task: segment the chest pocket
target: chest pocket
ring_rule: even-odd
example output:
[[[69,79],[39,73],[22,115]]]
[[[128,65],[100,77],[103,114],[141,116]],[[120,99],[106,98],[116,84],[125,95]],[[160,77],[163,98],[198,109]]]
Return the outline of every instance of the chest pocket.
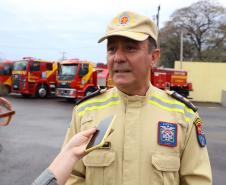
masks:
[[[97,149],[88,154],[87,156],[83,158],[83,161],[86,167],[86,184],[89,185],[112,185],[116,184],[114,182],[116,172],[115,171],[115,153],[106,149]]]
[[[94,126],[93,123],[93,118],[90,116],[86,116],[82,118],[81,121],[81,129],[80,127],[81,131],[86,130]]]
[[[178,185],[179,183],[179,176],[180,160],[179,156],[175,155],[161,154],[153,154],[152,157],[152,164],[154,175],[154,182],[158,182],[157,184],[172,185]],[[162,183],[158,183],[160,182],[158,181],[162,181]]]

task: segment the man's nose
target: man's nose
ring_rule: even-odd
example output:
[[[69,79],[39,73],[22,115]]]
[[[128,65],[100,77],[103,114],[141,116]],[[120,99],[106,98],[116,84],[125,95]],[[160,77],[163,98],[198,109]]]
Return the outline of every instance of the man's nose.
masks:
[[[124,49],[118,48],[116,52],[115,51],[114,62],[121,63],[125,62],[126,60],[126,55],[124,51],[122,50]]]

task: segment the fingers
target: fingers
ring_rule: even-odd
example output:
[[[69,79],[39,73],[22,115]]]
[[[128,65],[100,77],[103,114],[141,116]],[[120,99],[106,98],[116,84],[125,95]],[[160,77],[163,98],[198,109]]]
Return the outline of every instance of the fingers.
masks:
[[[85,147],[85,146],[92,135],[96,132],[96,128],[92,128],[84,131],[82,131],[72,137],[71,139],[63,149],[64,150],[69,150],[75,147],[77,148],[80,147]]]
[[[82,135],[88,138],[95,133],[97,129],[95,128],[97,127],[94,127],[92,128],[81,132]]]

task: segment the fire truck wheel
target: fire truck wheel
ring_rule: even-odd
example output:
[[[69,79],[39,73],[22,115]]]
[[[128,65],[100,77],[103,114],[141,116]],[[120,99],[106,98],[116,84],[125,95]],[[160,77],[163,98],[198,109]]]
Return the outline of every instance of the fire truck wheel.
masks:
[[[96,88],[92,87],[88,87],[85,92],[85,96],[87,96],[96,91]]]
[[[48,89],[46,85],[42,85],[38,86],[36,93],[36,96],[42,98],[48,97],[47,96],[48,92]]]

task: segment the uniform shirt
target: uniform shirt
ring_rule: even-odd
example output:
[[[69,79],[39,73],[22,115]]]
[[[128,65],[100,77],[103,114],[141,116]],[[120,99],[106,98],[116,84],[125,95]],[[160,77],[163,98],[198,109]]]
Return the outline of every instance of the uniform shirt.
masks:
[[[47,169],[43,171],[35,180],[32,184],[33,185],[58,185],[57,181],[53,173],[48,169]]]
[[[189,185],[193,184],[206,185],[211,184],[212,179],[211,175],[211,171],[207,149],[206,147],[200,147],[198,143],[195,124],[192,123],[199,116],[182,103],[171,97],[166,92],[151,86],[145,96],[129,96],[121,92],[115,87],[100,95],[84,101],[74,108],[71,124],[66,134],[65,143],[69,141],[71,137],[78,132],[98,125],[101,120],[109,116],[116,115],[116,118],[113,124],[113,132],[108,136],[107,141],[111,146],[98,149],[91,152],[75,165],[74,169],[69,179],[66,184],[69,185],[161,185],[180,185],[178,184]],[[163,129],[164,134],[160,133]],[[167,126],[168,128],[169,133],[167,133]]]

